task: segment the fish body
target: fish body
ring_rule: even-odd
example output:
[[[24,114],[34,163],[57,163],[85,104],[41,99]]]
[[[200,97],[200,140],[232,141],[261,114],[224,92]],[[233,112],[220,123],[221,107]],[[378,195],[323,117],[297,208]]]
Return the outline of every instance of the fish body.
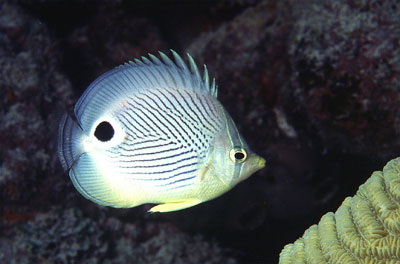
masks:
[[[151,212],[165,212],[183,209],[214,198],[233,188],[236,184],[264,166],[265,160],[253,153],[241,137],[232,119],[217,99],[217,88],[214,81],[210,84],[206,66],[202,78],[191,56],[189,55],[190,68],[185,64],[180,56],[172,51],[175,62],[160,52],[161,59],[149,54],[150,59],[143,57],[122,65],[100,76],[86,90],[75,105],[73,118],[65,114],[60,123],[59,131],[58,154],[63,167],[67,170],[76,189],[84,196],[90,200],[101,205],[116,207],[132,207],[147,203],[159,204],[150,209]]]

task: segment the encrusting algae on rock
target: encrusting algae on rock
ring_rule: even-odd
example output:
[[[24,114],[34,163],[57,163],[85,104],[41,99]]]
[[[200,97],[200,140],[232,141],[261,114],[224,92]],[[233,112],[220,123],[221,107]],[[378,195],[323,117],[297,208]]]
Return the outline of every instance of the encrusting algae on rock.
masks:
[[[361,186],[354,197],[347,197],[335,213],[329,212],[322,217],[318,225],[314,225],[305,231],[304,235],[292,244],[286,245],[280,254],[280,264],[303,263],[311,264],[338,263],[354,264],[359,263],[400,263],[400,157],[389,161],[382,171],[377,171]]]

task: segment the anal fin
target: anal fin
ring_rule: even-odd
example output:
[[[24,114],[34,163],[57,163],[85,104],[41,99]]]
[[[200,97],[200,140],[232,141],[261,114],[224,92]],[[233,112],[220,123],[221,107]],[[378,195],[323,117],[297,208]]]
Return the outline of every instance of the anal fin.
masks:
[[[154,213],[155,212],[168,212],[175,211],[183,209],[194,206],[202,202],[201,200],[185,200],[187,201],[169,203],[161,204],[155,206],[151,208],[148,212]]]

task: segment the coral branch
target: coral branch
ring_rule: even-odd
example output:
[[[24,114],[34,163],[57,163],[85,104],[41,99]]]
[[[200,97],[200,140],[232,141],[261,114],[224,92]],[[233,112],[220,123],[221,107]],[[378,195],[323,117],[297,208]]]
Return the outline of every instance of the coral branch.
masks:
[[[400,263],[400,157],[388,162],[382,171],[374,172],[370,178],[361,186],[354,197],[347,197],[335,213],[329,212],[322,217],[318,225],[314,225],[305,231],[304,235],[292,244],[286,245],[280,254],[280,264],[301,263],[347,263]]]

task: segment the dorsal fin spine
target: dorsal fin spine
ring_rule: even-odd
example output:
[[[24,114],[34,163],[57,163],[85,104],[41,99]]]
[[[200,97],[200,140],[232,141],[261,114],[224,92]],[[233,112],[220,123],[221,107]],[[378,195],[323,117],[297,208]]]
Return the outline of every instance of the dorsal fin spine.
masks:
[[[174,61],[163,52],[159,51],[160,58],[159,58],[152,54],[148,53],[148,57],[143,56],[139,59],[136,58],[118,67],[131,66],[129,67],[156,66],[156,74],[152,73],[155,78],[160,77],[166,82],[166,74],[168,75],[167,79],[172,81],[176,86],[183,85],[187,85],[187,81],[192,87],[196,87],[200,86],[201,89],[206,89],[212,96],[217,97],[217,87],[215,83],[215,79],[214,78],[210,84],[210,81],[208,71],[206,65],[204,65],[203,76],[202,77],[193,57],[187,52],[187,56],[189,61],[189,68],[182,58],[178,53],[171,49],[171,51]],[[189,80],[183,77],[185,75],[190,76]],[[138,72],[142,72],[141,70]]]
[[[213,80],[210,90],[213,95],[217,98],[218,92],[218,90],[215,82],[215,78],[213,78]]]
[[[190,72],[182,58],[173,50],[172,49],[170,50],[172,53],[177,66],[182,69],[185,73],[190,73]]]

